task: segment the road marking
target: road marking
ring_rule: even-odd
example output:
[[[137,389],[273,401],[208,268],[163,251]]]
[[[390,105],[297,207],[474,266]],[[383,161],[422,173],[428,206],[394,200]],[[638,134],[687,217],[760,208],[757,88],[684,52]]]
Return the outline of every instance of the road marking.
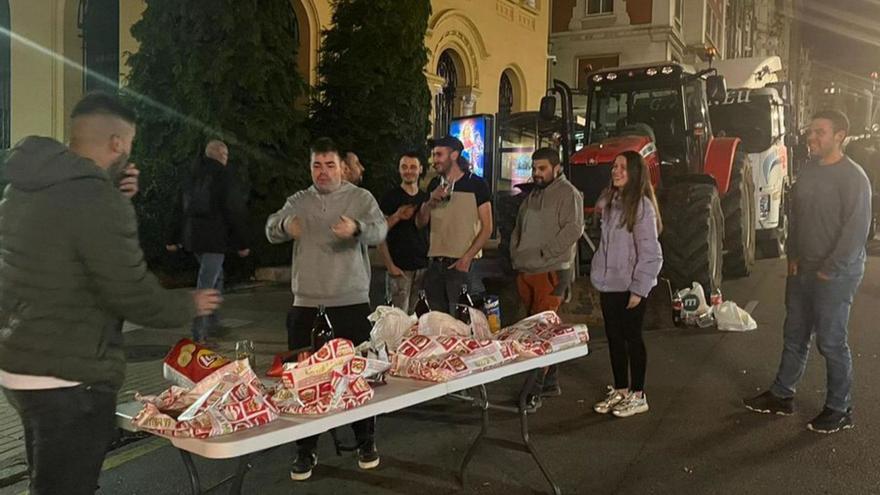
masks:
[[[744,309],[747,313],[751,315],[759,303],[759,301],[754,300],[750,300],[745,306]]]
[[[126,450],[118,454],[113,455],[104,460],[102,471],[108,471],[116,468],[126,463],[144,456],[158,449],[168,445],[167,440],[160,438],[152,438],[139,441],[137,446]]]

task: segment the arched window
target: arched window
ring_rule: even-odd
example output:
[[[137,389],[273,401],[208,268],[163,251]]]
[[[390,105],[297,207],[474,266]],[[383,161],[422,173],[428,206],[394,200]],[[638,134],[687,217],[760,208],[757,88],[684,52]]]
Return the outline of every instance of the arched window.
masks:
[[[437,69],[437,75],[444,80],[442,91],[435,98],[435,111],[434,134],[438,137],[444,136],[448,131],[451,120],[453,116],[458,78],[457,70],[450,50],[446,50],[439,57]]]
[[[514,90],[512,82],[507,71],[505,71],[501,74],[499,89],[499,104],[498,113],[502,118],[512,113],[514,105]]]
[[[11,26],[10,9],[8,0],[1,0],[0,5],[0,48],[0,149],[8,149],[11,145],[11,43],[10,38]]]
[[[116,91],[118,87],[119,69],[119,0],[80,0],[78,18],[83,40],[83,64],[85,69],[83,79],[84,92],[96,90]]]

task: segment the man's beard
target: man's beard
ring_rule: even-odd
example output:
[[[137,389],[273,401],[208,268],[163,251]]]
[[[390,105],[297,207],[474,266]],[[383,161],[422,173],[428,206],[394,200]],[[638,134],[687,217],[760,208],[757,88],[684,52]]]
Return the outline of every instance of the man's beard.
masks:
[[[542,189],[545,188],[553,182],[553,178],[549,181],[544,180],[543,178],[539,178],[533,177],[533,182],[535,186]]]
[[[123,154],[115,161],[108,167],[107,172],[110,178],[113,183],[118,185],[124,176],[124,172],[128,165],[130,156],[129,154]]]

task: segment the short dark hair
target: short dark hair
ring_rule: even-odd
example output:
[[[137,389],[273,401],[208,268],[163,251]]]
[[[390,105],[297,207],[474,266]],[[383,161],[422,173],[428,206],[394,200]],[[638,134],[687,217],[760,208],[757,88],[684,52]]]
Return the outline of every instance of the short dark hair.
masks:
[[[549,161],[552,166],[557,166],[561,163],[558,151],[552,148],[546,147],[536,150],[532,155],[532,160],[545,160]]]
[[[330,137],[320,137],[313,141],[310,147],[310,154],[335,153],[342,159],[342,154],[336,143]]]
[[[843,131],[845,135],[848,135],[850,123],[848,118],[842,111],[831,109],[824,109],[813,114],[812,119],[825,119],[831,121],[832,125],[832,129],[834,133]]]
[[[136,112],[127,106],[117,97],[108,93],[100,91],[95,91],[87,94],[76,104],[71,113],[71,120],[80,116],[95,115],[107,115],[117,117],[130,124],[135,125],[137,118]]]
[[[420,164],[422,163],[422,159],[420,154],[418,152],[410,150],[411,151],[406,151],[401,154],[400,159],[404,158],[405,157],[412,158],[418,160]]]

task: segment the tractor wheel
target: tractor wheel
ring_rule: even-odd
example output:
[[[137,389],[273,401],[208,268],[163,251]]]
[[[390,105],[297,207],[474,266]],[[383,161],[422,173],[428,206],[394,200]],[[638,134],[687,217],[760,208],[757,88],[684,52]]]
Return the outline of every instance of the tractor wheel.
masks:
[[[749,275],[755,261],[756,228],[755,199],[755,188],[751,167],[743,153],[737,152],[734,159],[728,191],[722,200],[722,207],[724,214],[724,276],[744,277]]]
[[[663,188],[660,200],[663,228],[661,239],[664,260],[663,271],[665,277],[669,279],[673,292],[690,287],[694,281],[699,282],[705,290],[708,301],[713,290],[720,287],[722,279],[724,217],[717,189],[712,184],[683,182]]]

